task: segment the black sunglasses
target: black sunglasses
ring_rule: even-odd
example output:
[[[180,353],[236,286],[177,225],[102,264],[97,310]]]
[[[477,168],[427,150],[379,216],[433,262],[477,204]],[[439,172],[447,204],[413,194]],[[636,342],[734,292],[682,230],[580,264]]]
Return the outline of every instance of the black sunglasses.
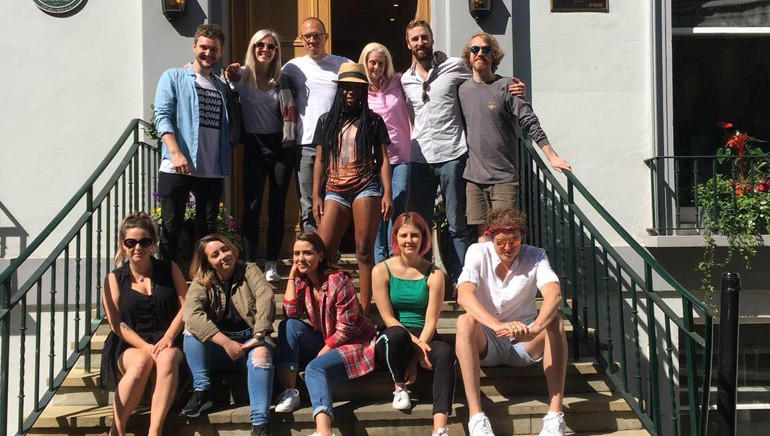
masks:
[[[270,50],[274,50],[278,47],[275,44],[271,43],[266,43],[262,41],[258,42],[255,45],[257,48],[262,49],[266,47]]]
[[[492,47],[490,46],[479,46],[473,45],[469,47],[470,52],[474,54],[478,54],[480,50],[484,55],[488,54],[492,51]]]
[[[430,92],[430,83],[426,81],[422,83],[423,92],[422,97],[422,101],[423,103],[427,103],[430,99],[428,93],[429,90]]]
[[[127,248],[132,249],[138,244],[143,248],[147,248],[153,244],[153,240],[148,237],[137,240],[132,238],[124,239],[122,244]]]

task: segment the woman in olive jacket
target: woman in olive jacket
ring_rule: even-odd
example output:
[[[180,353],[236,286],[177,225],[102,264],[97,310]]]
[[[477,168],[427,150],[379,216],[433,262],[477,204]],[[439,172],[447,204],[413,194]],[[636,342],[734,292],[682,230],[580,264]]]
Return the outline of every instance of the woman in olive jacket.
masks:
[[[247,374],[250,403],[250,417],[253,435],[265,435],[270,433],[267,427],[274,369],[273,361],[274,345],[270,336],[275,315],[274,288],[266,280],[261,270],[254,264],[238,260],[238,250],[228,238],[213,233],[202,238],[196,243],[190,269],[192,280],[185,302],[183,314],[185,323],[184,340],[185,355],[192,374],[194,392],[188,403],[180,412],[180,416],[195,417],[212,406],[209,375],[211,371],[239,371]]]

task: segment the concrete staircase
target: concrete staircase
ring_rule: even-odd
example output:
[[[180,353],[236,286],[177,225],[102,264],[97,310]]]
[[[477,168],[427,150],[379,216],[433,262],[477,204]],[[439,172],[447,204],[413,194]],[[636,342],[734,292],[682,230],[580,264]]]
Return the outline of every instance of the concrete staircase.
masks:
[[[377,371],[364,377],[343,383],[334,387],[335,413],[334,432],[338,435],[430,435],[432,426],[430,373],[421,372],[412,390],[413,408],[406,412],[393,409],[391,405],[393,385],[388,372]],[[621,396],[613,392],[601,369],[582,346],[582,359],[568,363],[564,407],[567,434],[639,436],[649,434]],[[91,343],[93,354],[91,372],[85,372],[82,357],[29,434],[36,435],[79,435],[106,434],[112,421],[111,408],[113,393],[98,389],[100,353],[109,329],[105,323],[100,326]],[[542,418],[547,411],[547,389],[541,365],[525,368],[482,368],[482,403],[497,435],[537,435],[542,427]],[[178,418],[177,413],[187,398],[188,392],[180,392],[178,404],[172,407],[165,425],[165,435],[249,435],[248,399],[243,378],[237,375],[223,375],[216,378],[217,403],[210,413],[193,419]],[[302,393],[303,406],[292,414],[272,413],[270,425],[273,435],[305,435],[313,433],[314,426],[306,392],[300,382],[298,387]],[[466,435],[468,415],[458,366],[457,385],[453,415],[449,419],[450,435]],[[455,320],[464,310],[453,301],[446,301],[443,306],[438,330],[444,339],[453,344]],[[137,435],[146,434],[149,415],[149,402],[145,401],[137,409],[129,424],[129,433]],[[280,303],[285,286],[283,281],[276,284],[277,325],[282,316]],[[341,263],[344,268],[355,268],[355,260],[344,256]],[[567,320],[567,337],[572,342],[572,327]],[[274,396],[281,391],[276,381]],[[284,265],[284,274],[288,273],[288,266]]]

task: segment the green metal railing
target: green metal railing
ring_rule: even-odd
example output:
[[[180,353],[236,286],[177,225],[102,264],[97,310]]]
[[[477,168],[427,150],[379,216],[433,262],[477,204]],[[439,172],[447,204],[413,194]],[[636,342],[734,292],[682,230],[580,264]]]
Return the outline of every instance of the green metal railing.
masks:
[[[0,434],[26,434],[40,415],[81,355],[85,371],[91,371],[90,339],[102,319],[101,297],[102,279],[114,266],[112,259],[116,241],[116,230],[122,217],[134,210],[145,210],[154,206],[152,194],[157,185],[157,170],[160,158],[158,147],[141,141],[142,130],[150,127],[149,123],[136,119],[131,121],[110,151],[83,185],[33,242],[0,275]],[[18,402],[16,416],[9,416],[10,393],[16,395]],[[55,246],[40,257],[35,256],[43,244]],[[29,360],[33,369],[26,369]]]
[[[770,163],[770,155],[754,155],[736,156],[662,156],[646,159],[645,163],[650,169],[650,180],[652,192],[652,231],[658,235],[673,235],[684,231],[703,230],[705,224],[704,217],[708,215],[715,218],[719,215],[719,204],[729,204],[734,214],[736,210],[738,195],[765,195],[770,185],[762,181],[758,174],[765,171]],[[719,182],[725,179],[747,185],[751,185],[752,189],[745,189],[744,194]],[[701,192],[709,190],[709,198],[699,198],[697,186],[702,186]]]
[[[563,305],[563,310],[572,322],[574,331],[603,368],[616,389],[639,417],[646,429],[655,435],[705,435],[707,426],[712,348],[712,311],[681,286],[606,210],[571,172],[565,172],[566,187],[562,186],[531,145],[522,143],[519,152],[521,196],[520,205],[528,214],[529,239],[531,243],[546,249],[553,267],[561,279],[562,295],[572,303]],[[572,341],[571,357],[580,358],[580,341]],[[627,244],[628,249],[613,247],[610,238],[618,245]],[[675,297],[663,299],[661,289]],[[686,393],[680,402],[680,391]],[[679,350],[680,339],[684,346]]]

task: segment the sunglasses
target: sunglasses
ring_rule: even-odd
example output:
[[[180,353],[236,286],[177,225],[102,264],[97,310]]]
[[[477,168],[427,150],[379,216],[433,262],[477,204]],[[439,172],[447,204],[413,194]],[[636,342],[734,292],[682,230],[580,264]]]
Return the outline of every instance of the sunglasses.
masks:
[[[509,244],[513,247],[515,247],[521,245],[522,241],[520,238],[500,238],[498,239],[494,239],[493,241],[497,247],[502,248]]]
[[[422,95],[422,101],[423,103],[427,103],[430,99],[429,94],[428,96],[428,91],[430,91],[430,83],[426,81],[422,83],[423,94]]]
[[[469,47],[470,52],[474,54],[478,54],[480,50],[484,55],[488,54],[492,51],[492,47],[490,46],[479,46],[473,45]]]
[[[127,248],[132,249],[138,244],[143,248],[147,248],[153,244],[153,240],[148,237],[137,240],[132,238],[124,239],[122,244]]]
[[[266,43],[262,41],[255,43],[256,48],[263,49],[266,47],[270,50],[274,50],[278,47],[273,43]]]

